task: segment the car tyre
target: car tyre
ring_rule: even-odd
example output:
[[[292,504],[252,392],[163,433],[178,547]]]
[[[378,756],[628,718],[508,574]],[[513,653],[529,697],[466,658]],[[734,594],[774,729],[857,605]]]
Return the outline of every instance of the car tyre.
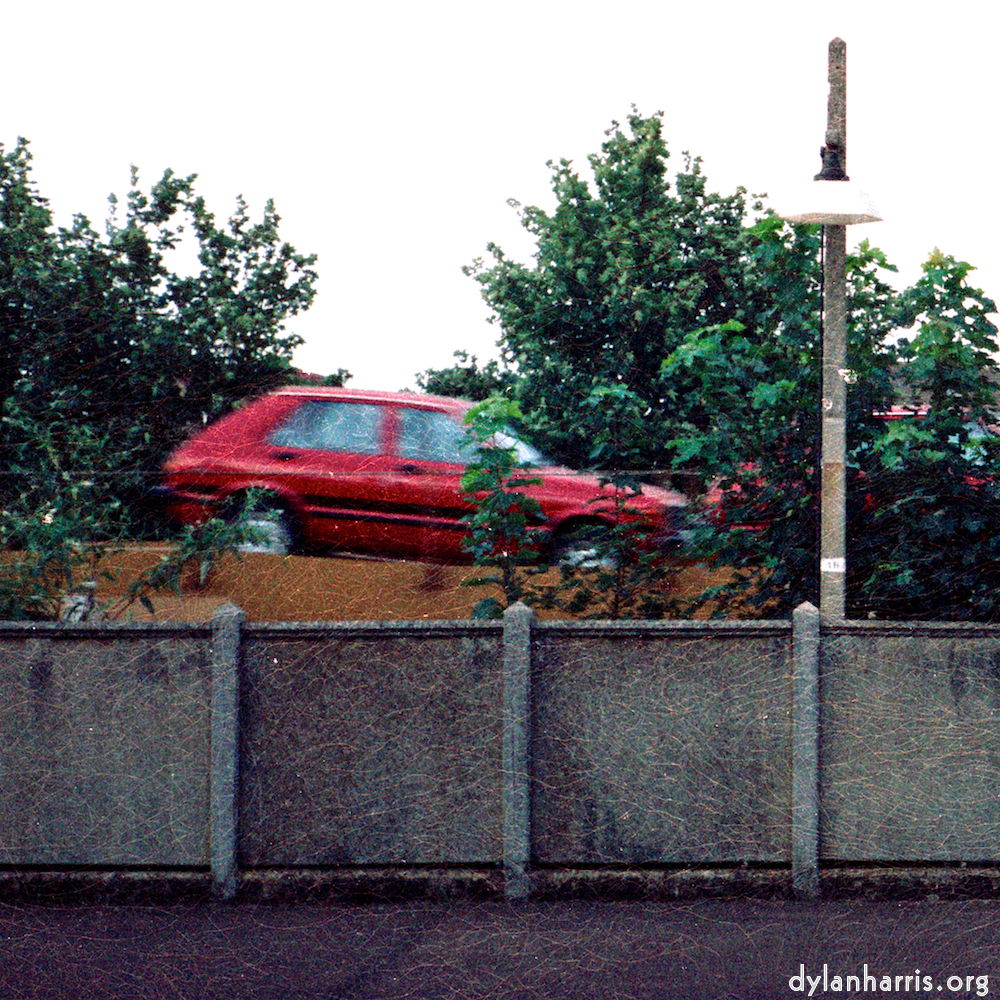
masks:
[[[233,520],[252,537],[236,545],[238,551],[246,553],[258,553],[278,555],[287,555],[293,550],[295,543],[295,533],[291,516],[279,502],[262,499],[254,504]]]
[[[614,556],[602,549],[607,527],[600,523],[583,523],[569,526],[556,534],[551,542],[550,559],[552,564],[561,568],[591,570],[613,570],[617,568],[618,562]]]

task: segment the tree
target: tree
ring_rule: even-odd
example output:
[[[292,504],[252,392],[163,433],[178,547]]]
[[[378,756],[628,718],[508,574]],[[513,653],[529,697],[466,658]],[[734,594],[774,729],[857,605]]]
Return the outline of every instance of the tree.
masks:
[[[194,187],[195,175],[180,178],[168,170],[147,194],[141,190],[135,167],[124,207],[113,197],[104,235],[97,234],[86,217],[77,214],[69,228],[54,226],[49,206],[33,184],[28,142],[22,139],[11,152],[0,147],[0,449],[7,475],[3,487],[6,509],[30,518],[49,505],[85,504],[103,511],[107,528],[127,520],[132,501],[150,482],[166,453],[195,427],[214,418],[239,401],[291,378],[290,355],[300,339],[285,330],[286,319],[309,307],[315,293],[315,257],[302,255],[278,237],[279,216],[269,201],[260,220],[253,223],[241,198],[226,225],[219,225]],[[184,241],[197,247],[197,265],[191,274],[170,269]]]
[[[556,209],[522,208],[522,222],[538,242],[533,266],[512,262],[496,244],[469,268],[501,329],[499,343],[517,378],[512,391],[538,444],[568,464],[595,466],[617,483],[641,482],[652,470],[685,471],[712,488],[692,558],[736,570],[732,581],[703,595],[724,603],[729,596],[779,616],[818,594],[819,362],[822,334],[820,228],[788,225],[769,213],[750,225],[744,188],[728,196],[709,193],[699,160],[688,156],[671,189],[660,114],[647,119],[633,112],[624,128],[613,122],[599,154],[589,157],[595,191],[564,160],[551,164]],[[895,267],[865,240],[847,258],[849,301],[848,330],[849,608],[856,614],[995,618],[1000,561],[991,537],[998,520],[993,452],[996,332],[988,317],[996,307],[981,291],[967,286],[968,266],[936,252],[918,285],[899,294],[884,279]],[[899,423],[881,415],[907,399],[930,407],[930,416]],[[912,341],[897,335],[916,326]]]
[[[790,226],[770,215],[745,233],[751,265],[758,275],[756,323],[751,326],[734,320],[718,326],[690,331],[678,348],[660,363],[664,389],[672,405],[670,461],[677,468],[692,468],[720,491],[702,528],[697,556],[710,564],[735,568],[734,587],[707,595],[715,599],[733,595],[747,601],[747,584],[753,581],[749,599],[776,614],[787,612],[803,600],[816,600],[818,585],[819,382],[821,342],[820,230],[813,226]],[[853,384],[848,403],[848,447],[853,455],[867,448],[885,427],[875,415],[888,409],[893,401],[892,373],[897,366],[897,354],[888,339],[900,320],[897,296],[879,272],[894,269],[881,252],[864,242],[846,258],[851,305],[848,317],[848,367]]]
[[[848,615],[863,617],[995,618],[1000,610],[995,595],[1000,576],[1000,544],[994,540],[994,526],[1000,522],[1000,494],[993,475],[1000,442],[988,429],[995,420],[997,330],[988,319],[995,303],[965,281],[971,268],[935,251],[920,282],[897,296],[872,270],[890,266],[866,241],[847,260],[852,305],[848,324]],[[739,325],[693,332],[682,349],[663,362],[664,377],[687,396],[681,408],[691,414],[675,444],[675,461],[701,461],[719,477],[719,489],[701,534],[699,556],[714,565],[735,568],[735,579],[705,596],[723,602],[732,597],[778,616],[818,593],[819,410],[802,400],[818,400],[819,340],[815,322],[782,324],[779,336],[765,342]],[[757,230],[759,252],[776,241],[787,246],[812,236],[772,220]],[[910,406],[912,417],[889,420],[884,416],[895,403]],[[894,334],[915,325],[918,331],[912,340]]]
[[[898,344],[905,402],[920,416],[887,424],[869,447],[858,452],[848,556],[850,610],[858,616],[995,620],[1000,616],[1000,481],[997,476],[1000,442],[996,435],[999,332],[988,316],[996,313],[996,303],[968,281],[972,266],[935,250],[925,262],[921,279],[901,296],[902,319],[917,332]]]
[[[662,391],[660,365],[690,330],[745,317],[756,309],[742,234],[746,204],[743,188],[728,196],[709,193],[699,160],[688,156],[672,190],[666,179],[668,154],[661,130],[662,113],[646,119],[633,110],[625,128],[613,122],[600,153],[589,157],[595,192],[566,159],[549,165],[557,204],[553,213],[533,206],[521,209],[522,224],[538,240],[534,266],[512,262],[496,244],[490,244],[491,264],[481,259],[465,270],[478,282],[500,328],[504,358],[518,371],[517,395],[538,445],[554,456],[577,467],[593,464],[591,410],[583,405],[597,387],[622,385],[632,393],[649,434],[640,454],[643,464],[651,465],[662,456],[670,404]]]
[[[613,486],[614,504],[612,520],[606,524],[581,526],[581,539],[568,538],[585,552],[587,557],[560,565],[562,581],[548,603],[589,618],[660,618],[677,607],[669,586],[676,574],[676,562],[656,546],[653,527],[636,516],[632,501],[642,492],[642,481],[634,470],[639,467],[648,436],[634,393],[622,384],[597,386],[583,405],[596,412],[590,422],[596,431],[590,453],[598,463],[606,461],[616,467],[616,471],[599,476],[600,483]]]
[[[491,595],[477,602],[473,610],[473,618],[499,618],[507,608],[520,601],[530,604],[539,602],[540,596],[527,579],[537,558],[537,539],[531,540],[530,526],[543,520],[539,502],[523,492],[523,488],[541,482],[529,475],[513,447],[506,447],[496,442],[496,436],[520,421],[521,415],[516,403],[501,396],[491,396],[470,409],[464,419],[464,424],[476,446],[474,458],[461,477],[461,491],[475,502],[475,510],[465,518],[469,526],[469,537],[463,546],[470,554],[476,566],[489,568],[487,575],[468,579],[467,585],[492,587],[498,589],[501,597]]]
[[[428,369],[416,376],[417,386],[426,393],[482,401],[493,395],[510,395],[516,380],[516,375],[507,368],[503,367],[495,360],[491,360],[480,367],[476,356],[458,349],[453,355],[458,361],[453,367],[444,369]]]

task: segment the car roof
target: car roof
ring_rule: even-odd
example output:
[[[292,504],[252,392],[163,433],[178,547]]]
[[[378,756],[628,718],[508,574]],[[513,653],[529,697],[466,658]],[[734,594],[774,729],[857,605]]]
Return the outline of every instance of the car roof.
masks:
[[[277,390],[271,395],[286,396],[301,396],[315,399],[320,398],[337,399],[395,405],[412,405],[461,412],[468,410],[473,404],[471,401],[454,397],[449,397],[413,392],[396,392],[384,390],[370,390],[336,387],[306,386],[289,386]]]

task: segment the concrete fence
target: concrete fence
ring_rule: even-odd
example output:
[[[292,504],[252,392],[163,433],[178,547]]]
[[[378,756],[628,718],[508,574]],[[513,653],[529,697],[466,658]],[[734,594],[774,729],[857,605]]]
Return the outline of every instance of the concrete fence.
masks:
[[[251,625],[230,605],[207,626],[0,624],[0,864],[7,872],[66,869],[203,872],[223,899],[259,873],[479,871],[514,899],[587,873],[769,872],[800,895],[816,895],[833,872],[852,867],[883,871],[919,866],[1000,874],[1000,629],[969,625],[853,623],[821,627],[815,608],[803,605],[790,622],[541,623],[519,605],[500,623],[456,622]]]

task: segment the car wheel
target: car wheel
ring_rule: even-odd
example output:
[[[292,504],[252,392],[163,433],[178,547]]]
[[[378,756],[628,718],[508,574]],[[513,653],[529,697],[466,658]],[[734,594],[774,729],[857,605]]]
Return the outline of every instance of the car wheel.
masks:
[[[612,570],[617,568],[618,561],[612,553],[607,552],[604,544],[607,528],[601,523],[586,523],[571,526],[558,532],[552,540],[550,555],[552,564],[571,569],[597,569]]]
[[[262,499],[240,513],[234,520],[246,534],[246,539],[235,546],[240,552],[288,555],[294,547],[295,537],[291,516],[278,502]]]

